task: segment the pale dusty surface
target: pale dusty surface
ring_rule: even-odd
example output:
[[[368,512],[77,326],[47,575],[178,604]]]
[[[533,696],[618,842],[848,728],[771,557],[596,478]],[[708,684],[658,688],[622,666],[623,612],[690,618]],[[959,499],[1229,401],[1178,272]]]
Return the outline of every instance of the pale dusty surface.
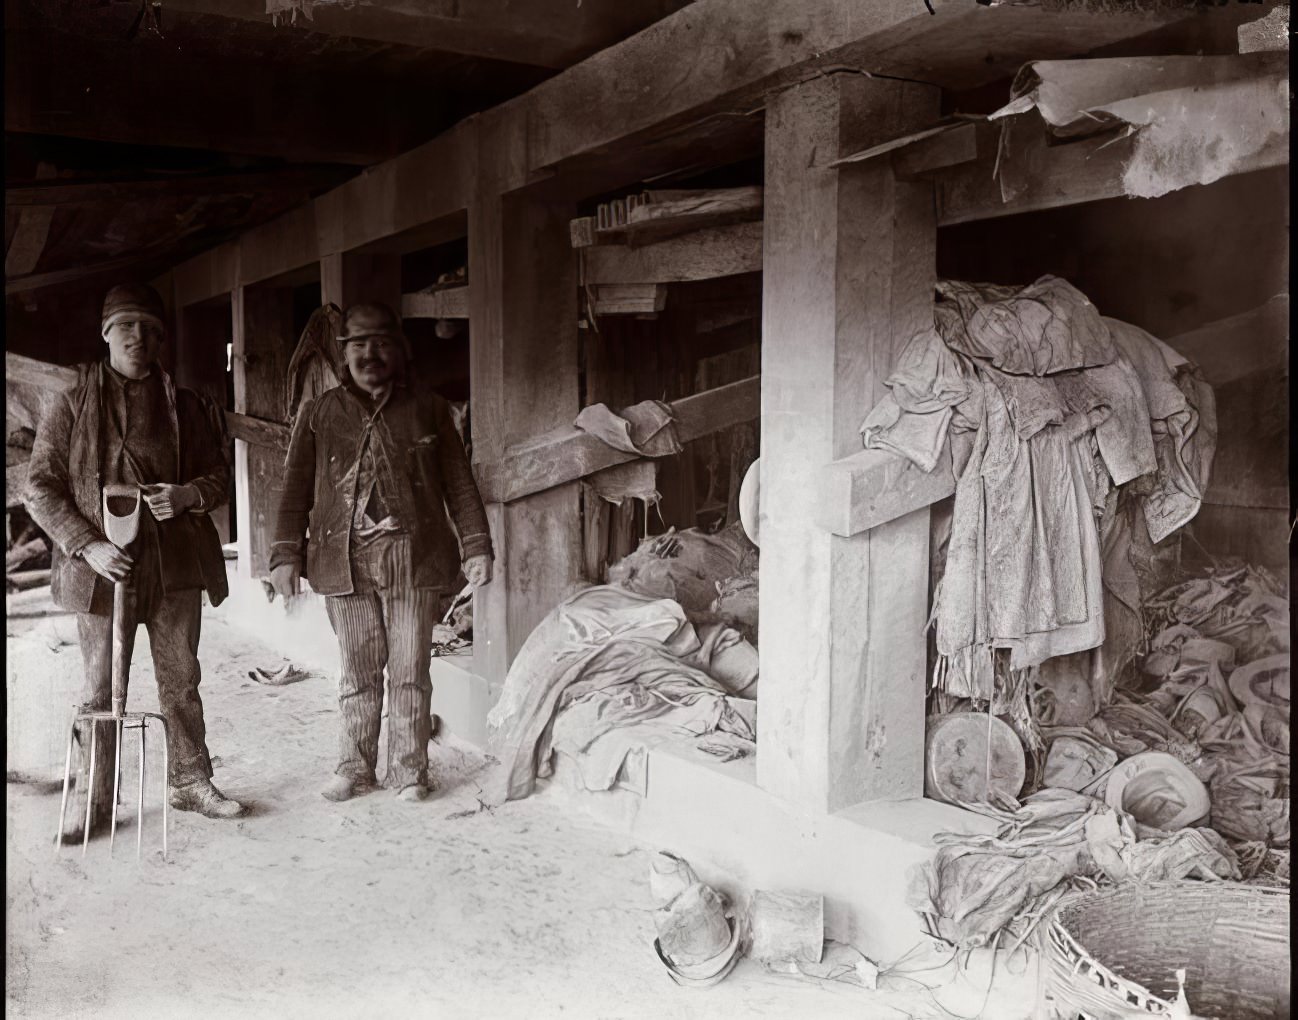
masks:
[[[769,975],[746,959],[723,984],[704,990],[674,987],[655,958],[647,877],[648,849],[563,807],[554,791],[489,812],[477,810],[478,782],[490,762],[474,749],[454,741],[432,745],[442,790],[425,804],[403,804],[384,791],[337,806],[316,792],[332,768],[335,714],[332,677],[271,689],[248,680],[249,667],[279,665],[283,657],[228,623],[222,610],[205,610],[202,655],[210,750],[219,759],[215,780],[224,791],[253,805],[250,818],[223,823],[173,812],[170,860],[160,860],[158,792],[146,802],[145,861],[135,864],[135,826],[123,829],[112,861],[105,840],[55,856],[52,845],[59,796],[45,787],[7,785],[7,1004],[12,1017],[378,1018],[391,1016],[637,1018],[942,1016],[925,992],[878,993]],[[10,683],[32,682],[45,671],[80,670],[70,617],[8,621]],[[133,664],[132,709],[157,707],[147,640],[141,631]],[[983,971],[940,990],[937,996],[956,1013],[971,1017],[983,1002]],[[134,757],[126,757],[126,815],[134,812]],[[983,1016],[1024,1016],[992,999]]]

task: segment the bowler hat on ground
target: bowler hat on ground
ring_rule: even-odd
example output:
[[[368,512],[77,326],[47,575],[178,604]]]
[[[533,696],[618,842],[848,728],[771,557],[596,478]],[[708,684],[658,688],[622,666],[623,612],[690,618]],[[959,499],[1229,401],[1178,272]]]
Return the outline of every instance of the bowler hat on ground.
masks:
[[[165,308],[158,291],[146,284],[117,285],[109,290],[104,301],[101,320],[101,334],[106,336],[111,326],[120,321],[135,321],[149,318],[165,329]]]

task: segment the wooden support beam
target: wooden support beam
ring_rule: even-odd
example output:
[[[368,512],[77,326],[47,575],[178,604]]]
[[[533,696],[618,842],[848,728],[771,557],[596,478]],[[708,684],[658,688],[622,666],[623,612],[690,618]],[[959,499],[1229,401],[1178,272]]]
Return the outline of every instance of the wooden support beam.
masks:
[[[942,226],[1127,196],[1123,183],[1124,170],[1131,159],[1135,138],[1105,135],[1053,146],[1040,119],[1034,114],[1008,118],[1003,124],[1007,133],[998,168],[995,154],[980,152],[977,161],[965,163],[938,182],[939,222]],[[1236,174],[1289,164],[1288,133],[1273,135],[1270,143],[1237,164],[1231,171]]]
[[[818,524],[821,466],[859,448],[859,423],[880,395],[902,342],[932,319],[936,237],[931,184],[897,181],[887,160],[831,167],[836,158],[931,124],[938,114],[939,91],[931,86],[845,75],[811,81],[775,96],[767,109],[763,289],[761,499],[762,584],[760,594],[762,696],[758,703],[758,785],[812,813],[835,811],[866,800],[911,798],[922,794],[929,521],[927,511],[914,512],[870,533],[847,538],[828,533]]]
[[[834,535],[852,537],[926,507],[954,493],[955,481],[951,468],[949,448],[944,448],[938,463],[932,472],[925,472],[908,460],[890,451],[875,449],[864,450],[836,461],[821,469],[817,482],[818,492],[816,519],[818,525]]]
[[[459,286],[402,294],[400,313],[404,318],[467,319],[469,315],[469,286]]]
[[[584,282],[593,285],[687,282],[762,271],[762,223],[752,222],[701,230],[687,235],[639,247],[615,246],[598,246],[582,250]]]
[[[368,40],[549,68],[563,68],[631,34],[682,6],[687,0],[654,0],[648,3],[620,4],[576,4],[568,0],[532,0],[521,6],[508,0],[476,0],[467,10],[454,3],[410,3],[403,0],[367,0],[357,3],[309,6],[310,16],[296,19],[292,25],[281,24],[280,30]],[[264,0],[167,0],[167,14],[199,15],[271,25],[272,19]]]
[[[276,420],[282,417],[284,378],[296,339],[291,288],[239,287],[232,302],[234,395],[236,414],[248,416],[247,420],[227,416],[231,431],[255,428],[254,419]],[[235,489],[240,576],[261,577],[268,575],[273,515],[280,496],[283,473],[283,451],[238,438],[235,444]]]
[[[227,411],[226,416],[228,432],[232,438],[242,441],[250,446],[262,448],[277,454],[281,457],[287,452],[291,431],[289,427],[279,422],[272,421],[239,412]]]
[[[335,167],[290,167],[283,170],[141,177],[126,179],[105,179],[63,178],[6,186],[4,198],[6,207],[55,207],[76,204],[120,202],[172,197],[257,194],[272,191],[308,192],[337,182],[347,173]]]
[[[479,487],[485,500],[507,503],[578,480],[600,470],[637,459],[636,455],[610,447],[595,436],[577,429],[569,424],[553,429],[538,437],[509,446],[499,460],[479,465],[477,473]],[[671,405],[678,440],[686,443],[725,428],[757,419],[760,414],[760,378],[755,377],[678,400]]]
[[[44,134],[126,144],[163,145],[274,157],[289,161],[367,166],[395,156],[444,123],[446,98],[428,90],[412,90],[397,76],[381,76],[358,69],[347,75],[283,64],[271,59],[234,61],[162,44],[149,48],[148,59],[134,60],[131,74],[121,74],[122,51],[101,39],[36,26],[10,25],[6,16],[6,80],[5,129],[9,132]]]
[[[578,413],[577,274],[567,232],[572,206],[552,206],[496,192],[498,178],[519,158],[516,133],[511,131],[484,139],[482,187],[469,212],[471,418],[474,458],[477,463],[499,461],[509,446],[572,421]],[[494,581],[476,592],[474,606],[474,671],[494,686],[502,683],[511,662],[532,630],[583,575],[583,554],[579,484],[572,481],[507,504],[484,492],[496,555]]]
[[[767,94],[830,68],[843,66],[954,87],[970,87],[1010,75],[1026,60],[1073,56],[1191,17],[1226,17],[1228,12],[1162,10],[1131,19],[1073,11],[1045,11],[1009,5],[987,8],[960,0],[934,0],[935,18],[913,0],[882,0],[865,11],[858,0],[775,0],[755,6],[745,0],[699,0],[635,36],[597,54],[516,99],[467,120],[429,142],[378,165],[298,211],[244,235],[238,243],[249,258],[238,283],[255,282],[321,259],[464,214],[479,177],[478,134],[510,138],[519,151],[492,173],[502,193],[533,186],[563,170],[582,181],[586,194],[638,181],[667,151],[678,168],[722,129],[763,106]],[[184,275],[191,282],[222,279],[221,271],[193,266]],[[316,218],[327,207],[344,213],[319,219],[335,225],[316,233]],[[186,295],[197,302],[220,292],[186,287]],[[743,60],[710,60],[715,53],[742,53]],[[604,282],[671,282],[654,276]],[[610,82],[636,82],[636,88],[610,88]]]
[[[386,253],[373,254],[349,251],[325,256],[320,263],[321,299],[323,304],[332,303],[344,310],[350,305],[359,302],[382,302],[399,314],[404,302],[401,287],[401,260],[399,255]]]
[[[667,297],[666,285],[657,283],[597,285],[593,288],[594,294],[591,309],[596,316],[628,314],[655,315],[665,309]]]

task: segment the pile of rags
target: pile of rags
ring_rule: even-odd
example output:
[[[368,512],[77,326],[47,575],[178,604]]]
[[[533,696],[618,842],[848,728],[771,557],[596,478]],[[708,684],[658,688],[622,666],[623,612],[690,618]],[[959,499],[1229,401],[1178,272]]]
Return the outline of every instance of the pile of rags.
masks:
[[[1015,939],[1013,949],[1024,943],[1066,895],[1088,882],[1141,882],[1195,878],[1210,881],[1241,878],[1237,859],[1222,839],[1210,829],[1190,828],[1171,833],[1145,829],[1101,801],[1072,791],[1047,789],[1030,796],[1017,811],[985,810],[1003,822],[995,835],[938,834],[938,853],[912,873],[908,901],[923,917],[930,934],[962,949],[983,947],[1006,935]]]
[[[755,740],[755,702],[733,694],[756,687],[757,652],[732,629],[717,623],[696,630],[679,602],[605,585],[586,588],[562,601],[531,633],[508,672],[502,694],[488,716],[489,747],[501,763],[487,795],[493,805],[531,793],[536,778],[552,774],[554,751],[572,756],[587,789],[606,790],[623,781],[642,787],[645,749],[683,735],[699,737],[720,732],[750,744]]]
[[[662,535],[647,538],[634,553],[609,568],[608,581],[627,590],[677,601],[694,624],[703,625],[721,622],[735,628],[751,643],[756,644],[758,616],[758,549],[748,539],[738,522],[711,535],[695,527],[678,532],[674,527]]]
[[[947,281],[938,283],[934,327],[910,338],[888,383],[889,391],[860,427],[865,447],[889,449],[932,471],[949,441],[957,483],[943,578],[933,601],[939,657],[934,682],[950,696],[990,701],[995,689],[994,651],[1008,649],[1010,670],[1023,672],[1053,658],[1096,650],[1085,666],[1102,704],[1117,660],[1130,661],[1140,628],[1140,588],[1130,556],[1132,543],[1157,544],[1197,514],[1217,439],[1213,395],[1195,367],[1159,340],[1133,325],[1103,317],[1084,295],[1061,278],[1045,276],[1025,288]],[[1124,608],[1128,618],[1106,642],[1105,615]]]

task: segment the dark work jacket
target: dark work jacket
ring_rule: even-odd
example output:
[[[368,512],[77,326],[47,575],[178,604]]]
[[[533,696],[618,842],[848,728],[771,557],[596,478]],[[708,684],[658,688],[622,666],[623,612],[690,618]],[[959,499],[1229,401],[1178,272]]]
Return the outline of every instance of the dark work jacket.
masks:
[[[77,385],[48,399],[38,427],[29,464],[27,506],[30,516],[54,541],[51,595],[57,606],[85,613],[111,599],[112,583],[95,572],[76,552],[91,542],[103,540],[102,486],[117,479],[105,477],[104,450],[107,361],[79,365]],[[155,525],[162,592],[204,588],[212,605],[219,605],[229,592],[219,537],[207,512],[226,502],[230,477],[224,416],[214,402],[192,391],[176,388],[169,375],[155,364],[163,384],[177,483],[195,485],[202,500],[200,508]]]
[[[435,393],[398,383],[381,405],[374,406],[349,382],[329,390],[307,405],[296,419],[285,464],[284,490],[276,518],[270,568],[290,563],[299,566],[315,592],[329,596],[353,593],[350,557],[357,482],[364,437],[369,431],[376,472],[389,509],[410,536],[414,587],[446,590],[455,583],[463,559],[493,553],[486,515],[462,443],[452,423],[447,402]]]

